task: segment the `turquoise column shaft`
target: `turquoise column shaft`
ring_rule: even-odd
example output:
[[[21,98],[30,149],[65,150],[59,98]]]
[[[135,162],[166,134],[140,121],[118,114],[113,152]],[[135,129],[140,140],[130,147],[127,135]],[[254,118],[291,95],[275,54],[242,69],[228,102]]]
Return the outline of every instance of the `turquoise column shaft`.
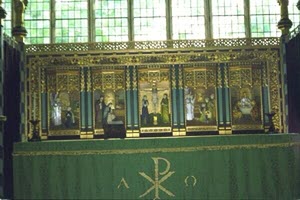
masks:
[[[86,114],[86,109],[85,107],[86,103],[85,96],[85,92],[80,92],[81,102],[80,113],[81,113],[80,117],[81,115],[81,129],[85,129],[86,127],[86,116],[85,118]]]
[[[223,106],[223,95],[222,88],[217,88],[217,98],[218,112],[219,126],[222,125],[224,125],[224,119],[223,114],[224,113],[223,109],[224,111]]]
[[[225,113],[226,118],[225,120],[226,124],[231,124],[231,115],[230,111],[231,113],[230,97],[229,88],[224,88],[225,105],[225,111],[226,115]]]
[[[178,97],[179,103],[179,113],[180,125],[181,127],[185,125],[185,110],[184,95],[184,90],[182,89],[178,89],[178,92],[179,96],[178,94],[179,99]]]
[[[126,123],[128,128],[131,129],[132,127],[132,119],[131,104],[131,93],[130,91],[126,91],[126,116],[127,114],[126,120],[127,122]]]
[[[172,116],[173,126],[177,126],[178,124],[178,118],[177,120],[178,116],[177,114],[178,112],[178,107],[177,98],[176,91],[177,91],[176,89],[172,89],[172,111],[173,115]]]
[[[130,104],[133,105],[133,126],[137,128],[139,125],[139,120],[138,105],[139,105],[138,102],[138,97],[137,90],[133,90],[133,102]]]
[[[47,95],[48,97],[47,93],[42,93],[41,96],[41,122],[42,130],[46,130],[48,126],[47,125],[48,118],[47,113],[47,108],[48,110],[47,103]]]
[[[93,119],[92,104],[93,106],[92,92],[88,91],[90,92],[85,93],[87,94],[87,103],[88,101],[87,106],[87,127],[88,129],[92,129],[93,125]]]

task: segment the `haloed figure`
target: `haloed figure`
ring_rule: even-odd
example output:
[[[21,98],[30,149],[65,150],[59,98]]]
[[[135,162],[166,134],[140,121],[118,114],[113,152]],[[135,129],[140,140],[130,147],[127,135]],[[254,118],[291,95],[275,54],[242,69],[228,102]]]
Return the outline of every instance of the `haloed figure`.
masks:
[[[192,94],[190,90],[185,99],[186,103],[186,120],[190,121],[194,119],[194,106],[195,98]]]
[[[161,101],[161,108],[162,122],[164,123],[168,123],[170,122],[169,113],[169,102],[167,94],[165,93],[163,96],[162,100]]]
[[[55,98],[52,106],[53,106],[52,114],[52,118],[54,126],[58,126],[62,124],[61,107],[61,103],[59,98]]]

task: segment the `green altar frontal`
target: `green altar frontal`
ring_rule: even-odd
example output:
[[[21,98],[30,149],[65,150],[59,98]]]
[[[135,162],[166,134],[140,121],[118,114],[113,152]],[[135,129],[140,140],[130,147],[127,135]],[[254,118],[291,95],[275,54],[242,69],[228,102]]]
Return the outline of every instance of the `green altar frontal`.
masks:
[[[296,134],[269,135],[263,134],[261,135],[243,135],[188,137],[152,138],[95,140],[48,141],[29,143],[15,143],[14,148],[13,158],[14,168],[14,198],[19,199],[149,199],[289,199],[300,198],[299,188],[300,184],[300,136]]]

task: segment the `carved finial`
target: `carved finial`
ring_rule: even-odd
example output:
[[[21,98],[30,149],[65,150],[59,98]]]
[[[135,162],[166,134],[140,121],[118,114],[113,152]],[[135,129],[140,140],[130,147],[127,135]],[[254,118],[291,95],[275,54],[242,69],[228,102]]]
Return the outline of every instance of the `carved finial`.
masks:
[[[18,42],[23,42],[27,34],[27,32],[24,26],[24,17],[26,8],[28,4],[28,1],[26,0],[14,0],[14,29],[13,27],[12,33],[15,38]]]
[[[288,13],[288,5],[289,1],[287,0],[278,0],[279,6],[280,4],[281,18],[277,25],[280,30],[281,30],[282,34],[283,35],[287,35],[289,33],[289,29],[291,28],[293,23],[292,22],[289,18]]]

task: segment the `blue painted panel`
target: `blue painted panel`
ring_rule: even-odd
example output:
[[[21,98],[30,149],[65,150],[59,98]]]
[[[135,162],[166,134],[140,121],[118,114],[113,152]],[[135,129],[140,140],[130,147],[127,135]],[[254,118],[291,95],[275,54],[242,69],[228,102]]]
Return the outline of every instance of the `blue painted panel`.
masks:
[[[93,120],[92,105],[93,105],[92,94],[91,92],[87,92],[87,126],[90,130],[92,128],[93,124]]]
[[[134,122],[134,127],[138,127],[139,125],[139,118],[138,107],[139,103],[138,105],[138,99],[137,90],[133,90],[133,102],[131,102],[132,107],[133,105],[133,110],[134,118],[133,116]]]
[[[127,122],[126,123],[128,128],[131,128],[132,126],[132,119],[131,104],[131,93],[130,91],[126,91],[126,114],[127,112],[126,120]]]
[[[81,110],[80,114],[81,112],[81,129],[85,129],[86,127],[86,120],[85,115],[86,111],[85,107],[86,103],[85,98],[85,92],[80,92],[80,94],[81,100],[80,98],[81,103],[80,112]]]
[[[184,91],[183,89],[179,89],[178,91],[179,95],[178,94],[179,98],[178,97],[179,101],[179,109],[180,121],[180,125],[183,126],[185,125],[185,107],[184,98],[184,94],[183,90]]]
[[[225,113],[226,119],[226,123],[231,123],[231,113],[230,113],[231,111],[230,106],[231,108],[230,101],[229,88],[224,88],[224,92],[225,96],[224,94],[225,100],[225,111],[226,115]]]
[[[178,125],[178,117],[177,113],[179,108],[178,107],[177,100],[176,89],[172,89],[172,113],[173,113],[172,117],[173,125],[176,126]]]
[[[222,88],[217,88],[217,96],[218,112],[219,124],[224,124],[223,109],[223,102],[222,95],[223,97],[222,92]]]

